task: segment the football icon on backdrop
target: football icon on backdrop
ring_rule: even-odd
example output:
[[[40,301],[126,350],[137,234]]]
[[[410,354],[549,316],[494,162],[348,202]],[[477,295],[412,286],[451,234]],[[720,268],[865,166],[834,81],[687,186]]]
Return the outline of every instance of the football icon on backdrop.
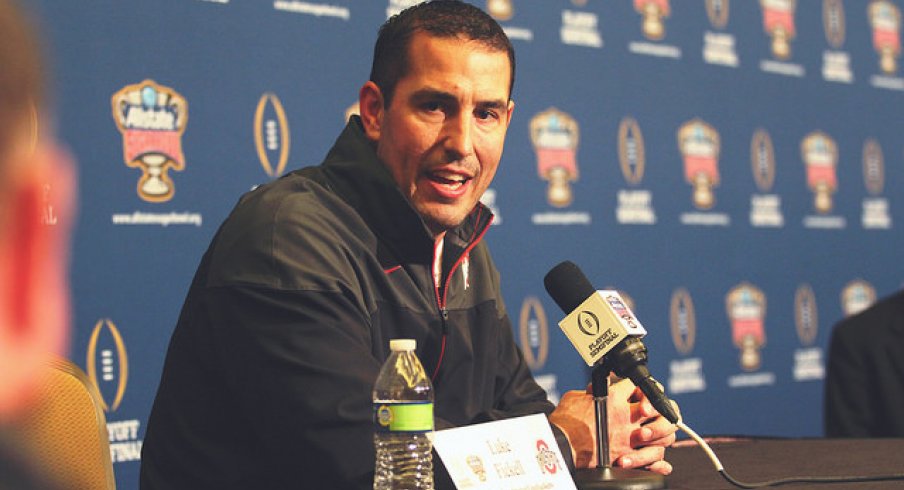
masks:
[[[549,204],[555,207],[567,207],[573,200],[573,194],[570,183],[578,179],[578,168],[576,160],[576,153],[579,141],[579,127],[575,120],[569,115],[555,108],[551,108],[538,114],[532,118],[529,125],[531,140],[537,156],[538,173],[540,178],[548,181],[547,198]]]
[[[91,332],[86,355],[86,373],[91,381],[98,389],[101,395],[101,403],[105,412],[113,412],[119,408],[126,390],[128,379],[128,358],[124,341],[116,325],[109,319],[99,319]]]
[[[833,139],[821,131],[813,131],[802,140],[801,147],[802,158],[806,167],[807,185],[814,194],[814,206],[817,212],[824,214],[828,213],[832,210],[833,204],[832,194],[837,190],[837,180],[836,169],[838,157],[837,145]]]
[[[519,326],[519,341],[525,360],[530,368],[536,372],[545,366],[549,352],[549,329],[546,314],[539,299],[531,296],[524,299],[520,313]]]
[[[720,138],[718,132],[709,124],[699,119],[694,119],[687,122],[680,127],[677,134],[678,146],[684,160],[685,179],[693,188],[693,204],[700,209],[711,209],[715,203],[713,188],[719,185],[720,180],[718,162],[720,147]]]
[[[887,0],[873,0],[868,7],[868,18],[873,31],[873,46],[879,55],[879,65],[882,72],[886,74],[894,74],[897,70],[897,59],[901,54],[901,13],[897,6]]]
[[[265,93],[260,98],[255,111],[253,124],[254,130],[254,141],[257,154],[262,168],[272,179],[282,175],[287,164],[290,148],[290,135],[287,117],[284,109],[278,97],[272,93]]]
[[[185,162],[181,142],[188,118],[188,106],[186,100],[171,88],[159,85],[152,80],[145,80],[140,83],[126,86],[114,93],[111,100],[114,121],[122,134],[124,159],[127,166],[141,169],[142,173],[137,185],[137,193],[143,200],[156,203],[168,201],[173,197],[175,190],[174,184],[168,173],[169,168],[179,171],[184,170]]]

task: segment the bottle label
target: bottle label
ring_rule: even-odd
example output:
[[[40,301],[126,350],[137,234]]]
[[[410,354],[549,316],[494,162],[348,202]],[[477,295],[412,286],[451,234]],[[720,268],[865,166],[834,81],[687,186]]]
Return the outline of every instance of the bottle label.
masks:
[[[403,403],[380,403],[374,404],[374,424],[376,432],[400,432],[421,433],[434,431],[433,402],[405,402]]]

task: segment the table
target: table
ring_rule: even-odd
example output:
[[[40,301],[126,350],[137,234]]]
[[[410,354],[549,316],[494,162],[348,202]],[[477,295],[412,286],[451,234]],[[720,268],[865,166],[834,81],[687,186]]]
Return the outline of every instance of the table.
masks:
[[[904,439],[827,439],[733,438],[706,438],[708,442],[730,476],[744,483],[754,483],[790,477],[816,476],[821,477],[852,475],[869,476],[892,474],[904,474]],[[674,467],[673,473],[667,479],[670,490],[738,489],[726,481],[717,471],[704,451],[692,441],[680,441],[667,451],[667,459]],[[824,488],[834,490],[904,488],[904,480],[897,481],[831,484],[792,484],[765,488],[790,489],[811,489]]]

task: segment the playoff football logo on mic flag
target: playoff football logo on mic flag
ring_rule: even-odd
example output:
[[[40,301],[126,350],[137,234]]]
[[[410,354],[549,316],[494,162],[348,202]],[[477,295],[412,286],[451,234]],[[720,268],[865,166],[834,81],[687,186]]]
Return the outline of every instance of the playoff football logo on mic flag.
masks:
[[[665,28],[663,19],[670,16],[670,4],[669,0],[634,0],[634,9],[643,16],[642,27],[642,31],[645,37],[652,40],[662,40],[665,36]]]
[[[137,84],[127,85],[113,95],[111,100],[114,121],[122,134],[124,159],[127,166],[141,168],[142,174],[137,185],[138,195],[145,201],[160,203],[172,199],[175,191],[173,182],[167,173],[170,168],[179,171],[184,170],[185,162],[180,141],[188,119],[188,106],[186,100],[171,88],[160,85],[149,79]]]
[[[879,65],[882,72],[886,74],[894,74],[897,70],[897,59],[901,53],[900,31],[901,27],[901,13],[897,6],[887,0],[873,0],[868,7],[868,18],[873,31],[873,46],[879,55]]]
[[[693,204],[700,209],[709,209],[713,207],[715,200],[712,189],[719,184],[720,180],[718,165],[718,160],[720,149],[720,140],[718,132],[709,124],[696,118],[687,122],[680,127],[677,134],[678,146],[684,161],[685,179],[693,188]]]
[[[806,167],[807,179],[807,185],[814,194],[814,206],[817,212],[825,214],[831,211],[833,206],[832,195],[837,190],[837,179],[836,170],[838,155],[837,145],[833,139],[821,131],[815,131],[807,135],[801,142],[801,148],[802,158]]]
[[[787,60],[791,55],[790,41],[794,38],[796,34],[794,17],[796,6],[796,0],[760,0],[763,16],[763,23],[765,32],[772,38],[772,50],[773,56],[781,60]]]
[[[538,173],[540,178],[548,181],[547,198],[550,205],[561,208],[570,205],[573,199],[573,195],[570,183],[578,179],[578,169],[576,159],[576,153],[579,141],[579,126],[571,116],[555,108],[551,108],[536,115],[531,119],[529,127],[531,139],[537,157]]]
[[[740,365],[744,371],[753,371],[759,369],[761,362],[760,350],[766,345],[766,337],[764,325],[766,310],[766,299],[764,294],[761,290],[749,283],[743,282],[730,290],[726,298],[726,308],[731,325],[733,342],[740,351]]]

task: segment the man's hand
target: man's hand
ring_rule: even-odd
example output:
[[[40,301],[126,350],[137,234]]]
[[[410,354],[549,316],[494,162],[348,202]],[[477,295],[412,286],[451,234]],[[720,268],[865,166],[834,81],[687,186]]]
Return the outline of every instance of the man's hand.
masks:
[[[635,387],[629,380],[622,380],[609,387],[608,408],[610,447],[610,456],[614,465],[629,468],[645,468],[664,475],[671,474],[672,466],[664,458],[666,448],[675,442],[677,427],[659,414],[639,388]]]
[[[665,475],[671,473],[673,467],[664,459],[665,449],[675,441],[676,427],[658,413],[639,389],[628,380],[623,380],[610,386],[607,406],[610,458],[614,465],[629,468],[643,468]],[[565,393],[549,419],[564,432],[572,448],[573,459],[577,468],[589,468],[597,465],[596,448],[595,411],[592,395],[588,392],[572,391]]]

